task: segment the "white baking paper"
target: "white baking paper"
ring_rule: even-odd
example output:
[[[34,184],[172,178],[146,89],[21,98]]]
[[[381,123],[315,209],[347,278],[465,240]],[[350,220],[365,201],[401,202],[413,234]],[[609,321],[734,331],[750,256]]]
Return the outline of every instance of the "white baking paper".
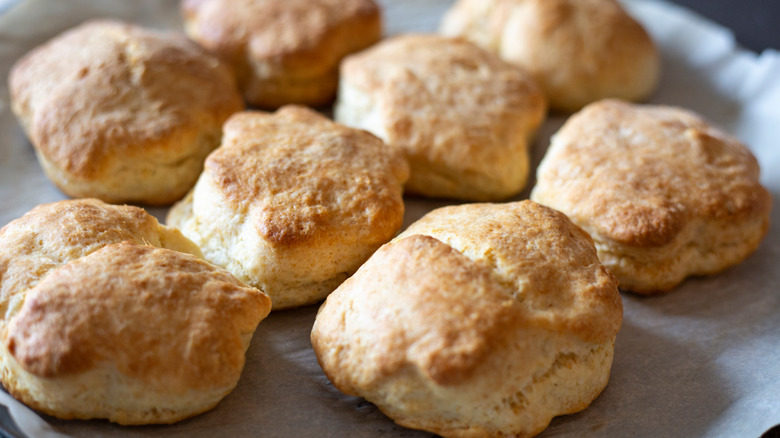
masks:
[[[780,420],[780,219],[773,213],[769,233],[759,249],[743,263],[713,277],[690,279],[669,295],[646,298],[624,293],[625,316],[623,328],[618,336],[610,385],[589,408],[578,414],[556,418],[541,436],[602,437],[757,437]],[[171,426],[120,427],[104,421],[65,421],[42,417],[49,426],[66,435],[131,437],[142,436],[185,437],[203,436],[322,437],[422,437],[428,434],[399,427],[362,399],[346,396],[333,388],[319,368],[308,341],[317,306],[275,313],[260,324],[247,355],[247,365],[237,388],[213,411]],[[682,8],[658,1],[626,0],[627,7],[650,31],[663,52],[663,78],[652,102],[682,106],[698,112],[742,139],[753,150],[763,170],[762,182],[769,187],[776,207],[780,190],[780,54],[770,50],[759,55],[738,49],[730,32]],[[111,16],[159,28],[181,28],[176,0],[27,0],[4,11],[0,19],[0,162],[0,226],[18,217],[36,205],[65,198],[42,174],[33,152],[8,108],[7,73],[14,61],[31,48],[89,17]],[[449,0],[384,0],[387,34],[434,31]],[[556,115],[546,122],[533,148],[533,164],[539,163],[552,133],[565,119]],[[34,437],[48,437],[45,427],[14,407],[11,411],[21,430]],[[407,198],[406,226],[427,211],[447,202]],[[19,403],[2,394],[0,403],[12,406]],[[152,212],[164,218],[163,208]],[[530,187],[520,197],[527,197]]]

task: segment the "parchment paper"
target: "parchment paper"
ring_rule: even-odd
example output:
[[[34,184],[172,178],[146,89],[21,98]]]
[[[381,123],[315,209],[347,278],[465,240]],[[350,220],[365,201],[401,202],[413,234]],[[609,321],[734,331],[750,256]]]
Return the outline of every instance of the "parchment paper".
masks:
[[[780,421],[780,217],[773,214],[769,233],[759,249],[743,263],[714,277],[690,279],[669,295],[645,298],[624,293],[625,322],[618,336],[610,385],[589,408],[578,414],[556,418],[542,436],[645,437],[758,436]],[[345,396],[331,386],[317,364],[308,337],[317,306],[275,313],[261,323],[248,352],[246,368],[237,388],[215,410],[172,426],[121,427],[102,421],[63,421],[45,417],[37,424],[6,394],[0,394],[0,404],[9,405],[20,429],[32,436],[47,436],[45,425],[71,436],[190,436],[401,437],[430,436],[396,426],[371,404],[359,398]],[[651,102],[678,105],[695,110],[745,141],[756,155],[763,170],[762,182],[770,189],[777,209],[780,190],[780,54],[769,50],[759,56],[736,48],[732,35],[725,29],[671,4],[648,0],[626,0],[627,7],[651,32],[663,52],[663,82]],[[89,17],[112,16],[158,28],[180,29],[176,0],[27,0],[0,15],[0,67],[3,83],[0,93],[0,225],[6,224],[38,204],[65,198],[43,175],[30,146],[8,108],[7,73],[14,61],[29,49]],[[434,31],[450,0],[384,0],[387,34],[409,31]],[[533,148],[533,164],[541,160],[550,136],[565,119],[555,115],[546,122]],[[426,212],[447,202],[407,198],[406,226]],[[162,218],[166,211],[158,209],[152,212]],[[530,186],[518,199],[528,196]]]

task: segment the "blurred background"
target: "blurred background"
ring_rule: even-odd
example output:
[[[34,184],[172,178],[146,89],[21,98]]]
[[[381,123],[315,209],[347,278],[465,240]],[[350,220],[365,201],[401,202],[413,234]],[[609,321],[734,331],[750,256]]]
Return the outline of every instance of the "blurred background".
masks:
[[[744,47],[757,52],[770,48],[780,51],[780,0],[673,0],[673,2],[689,8],[733,30],[739,43]]]
[[[780,0],[668,0],[691,9],[712,20],[733,30],[739,43],[744,47],[757,52],[770,48],[780,51]],[[0,0],[0,14],[12,5],[25,0]],[[59,2],[67,2],[71,0],[51,0]]]

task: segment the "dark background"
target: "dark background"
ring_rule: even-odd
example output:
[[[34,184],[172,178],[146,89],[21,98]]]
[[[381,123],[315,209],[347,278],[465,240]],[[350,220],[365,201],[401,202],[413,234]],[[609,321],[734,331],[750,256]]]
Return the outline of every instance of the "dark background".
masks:
[[[768,48],[780,50],[780,0],[672,0],[673,2],[695,11],[706,17],[731,29],[735,33],[737,41],[740,45],[753,51],[760,52]]]

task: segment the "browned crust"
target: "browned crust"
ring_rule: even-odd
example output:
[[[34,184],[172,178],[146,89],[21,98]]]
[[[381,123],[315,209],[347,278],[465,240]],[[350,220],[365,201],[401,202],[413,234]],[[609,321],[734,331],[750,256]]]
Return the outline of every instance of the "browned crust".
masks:
[[[187,32],[191,37],[226,61],[233,67],[247,102],[263,108],[275,108],[288,103],[297,103],[315,105],[327,103],[335,95],[338,63],[344,56],[369,46],[381,38],[382,28],[380,7],[372,0],[241,0],[184,0],[181,5]]]
[[[489,265],[504,283],[519,289],[514,297],[522,302],[526,312],[540,316],[537,323],[554,332],[569,332],[587,342],[597,344],[614,337],[622,322],[622,299],[614,292],[618,280],[600,263],[591,237],[562,213],[531,200],[502,204],[470,204],[440,208],[429,213],[406,229],[395,241],[418,234],[431,236],[453,247],[475,262]],[[547,314],[547,309],[556,309],[554,316]]]
[[[434,210],[376,252],[356,273],[329,296],[317,315],[311,337],[315,353],[328,378],[342,391],[368,398],[398,423],[452,437],[500,436],[524,436],[542,431],[552,417],[584,409],[607,385],[615,338],[622,321],[622,303],[615,278],[599,263],[593,243],[587,234],[559,212],[529,201],[504,204],[471,204]]]
[[[195,244],[183,237],[179,232],[160,225],[156,219],[141,208],[129,206],[113,206],[94,199],[81,199],[62,201],[41,205],[3,227],[0,233],[0,312],[5,313],[16,296],[33,287],[50,271],[70,261],[84,256],[106,245],[126,241],[163,247],[198,255],[200,251]]]
[[[235,211],[249,212],[253,224],[264,239],[274,245],[291,245],[319,239],[332,239],[341,234],[372,236],[380,242],[389,239],[400,226],[401,216],[396,212],[403,211],[402,185],[408,176],[408,168],[401,152],[368,133],[339,125],[312,111],[301,107],[287,106],[275,113],[245,112],[234,115],[225,125],[223,146],[210,155],[205,164],[205,174],[224,195]]]
[[[232,385],[243,367],[244,359],[243,335],[250,334],[270,310],[270,299],[255,289],[245,286],[229,274],[191,255],[125,242],[110,245],[56,269],[28,293],[23,306],[10,322],[5,342],[9,351],[28,372],[44,378],[67,377],[110,363],[122,374],[172,392]]]
[[[352,311],[361,313],[361,320],[372,321],[373,327],[365,327],[365,332],[372,332],[371,337],[362,347],[377,362],[376,379],[383,379],[404,367],[409,360],[415,360],[426,376],[440,384],[453,384],[469,377],[486,353],[491,350],[498,339],[488,337],[491,332],[506,332],[513,321],[513,302],[510,292],[497,288],[489,268],[472,264],[466,257],[434,238],[416,235],[395,244],[382,247],[371,259],[377,261],[362,268],[339,289],[359,291],[369,297],[375,297],[379,288],[392,287],[396,307],[408,309],[406,316],[411,321],[426,322],[418,326],[411,324],[400,326],[389,321],[394,315],[386,313],[386,303],[379,299],[360,300]],[[346,326],[313,333],[313,344],[318,355],[324,354],[320,348],[332,348],[340,341],[327,339],[328,335],[340,336]],[[342,379],[338,372],[327,375],[336,386],[352,394],[360,394],[360,389],[348,387],[351,376]],[[468,290],[469,294],[455,306],[452,302],[452,295],[458,290]],[[341,306],[339,298],[328,299],[328,306]],[[349,292],[341,292],[339,296],[348,296]],[[425,296],[425,300],[417,300],[417,296]],[[401,348],[382,348],[396,345]],[[445,307],[449,312],[440,312]]]
[[[101,20],[89,22],[66,32],[34,50],[14,65],[10,77],[10,91],[13,108],[40,154],[56,168],[77,181],[108,181],[122,166],[148,165],[147,161],[170,167],[198,152],[198,142],[203,132],[217,131],[226,118],[244,107],[228,69],[215,58],[183,36],[153,31],[114,21]]]
[[[595,249],[589,236],[560,213],[529,201],[501,205],[477,204],[443,208],[431,212],[390,243],[379,249],[356,273],[329,296],[319,313],[312,336],[313,345],[319,358],[340,356],[345,362],[337,367],[331,361],[323,367],[336,386],[348,393],[357,394],[411,364],[439,385],[457,385],[469,380],[476,369],[507,341],[507,334],[528,329],[541,329],[595,344],[607,342],[615,336],[622,322],[622,302],[617,290],[617,281],[598,261]]]
[[[122,424],[142,424],[178,421],[211,408],[236,385],[244,362],[244,354],[256,325],[270,312],[271,300],[259,291],[240,282],[230,274],[199,259],[201,251],[177,230],[160,225],[155,218],[138,207],[114,206],[91,198],[40,205],[0,230],[0,311],[4,316],[0,323],[0,357],[3,385],[18,398],[37,410],[62,418],[106,418]]]
[[[554,137],[551,148],[540,169],[533,199],[564,211],[577,223],[609,240],[632,247],[661,247],[673,241],[691,221],[702,220],[737,224],[768,215],[771,202],[770,193],[759,183],[759,165],[750,151],[735,138],[712,126],[691,112],[673,107],[632,105],[621,101],[609,100],[588,106],[568,121]]]
[[[546,116],[546,101],[535,81],[521,69],[464,40],[430,35],[404,35],[389,39],[367,50],[346,58],[341,67],[342,82],[368,95],[375,102],[381,121],[382,137],[389,143],[404,148],[412,168],[412,175],[407,190],[430,196],[450,196],[463,199],[480,200],[503,199],[520,191],[525,183],[526,170],[521,172],[517,163],[527,161],[528,142]],[[449,180],[455,188],[443,193],[436,193],[437,188],[430,184],[430,173]],[[344,99],[339,105],[354,104]]]
[[[524,68],[536,79],[545,92],[552,108],[565,111],[575,111],[589,103],[608,97],[636,100],[644,99],[653,91],[657,83],[660,65],[658,53],[651,38],[641,25],[623,10],[619,2],[612,0],[459,0],[447,14],[442,24],[444,34],[464,36],[497,53],[503,58]]]

